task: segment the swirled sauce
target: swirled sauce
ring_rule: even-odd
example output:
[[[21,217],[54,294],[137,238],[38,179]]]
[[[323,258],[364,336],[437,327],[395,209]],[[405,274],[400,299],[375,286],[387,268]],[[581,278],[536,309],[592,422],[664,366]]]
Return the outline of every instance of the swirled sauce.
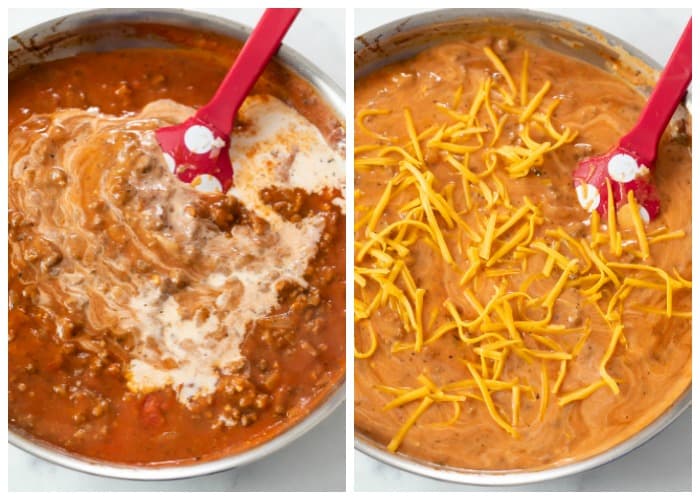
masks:
[[[119,336],[134,332],[137,340],[126,375],[129,388],[139,393],[173,386],[182,404],[215,391],[219,374],[241,359],[240,345],[251,322],[266,316],[279,302],[279,284],[289,281],[306,288],[304,275],[310,259],[315,256],[325,220],[316,214],[295,222],[287,221],[258,198],[262,187],[299,188],[312,192],[341,188],[342,161],[312,126],[293,110],[270,96],[253,96],[241,109],[241,130],[230,149],[237,179],[234,200],[219,199],[220,204],[240,205],[240,213],[230,212],[229,217],[240,217],[243,211],[258,221],[258,228],[234,224],[228,233],[196,212],[203,196],[170,174],[152,132],[162,126],[183,121],[195,111],[170,101],[156,101],[134,116],[115,117],[88,110],[65,110],[50,116],[37,116],[24,123],[10,138],[11,209],[26,216],[24,223],[33,225],[35,233],[18,246],[26,262],[34,262],[49,275],[36,282],[39,305],[53,311],[66,307],[67,322],[82,322],[89,328]],[[65,338],[70,338],[69,326],[58,331]]]
[[[206,51],[150,49],[80,56],[31,69],[12,82],[11,116],[24,118],[13,123],[9,136],[10,308],[10,425],[78,453],[112,461],[146,463],[199,459],[246,448],[277,433],[307,413],[343,377],[343,325],[326,326],[343,311],[343,231],[344,164],[333,126],[315,95],[293,76],[272,65],[259,84],[274,93],[249,96],[239,112],[230,151],[236,182],[228,193],[205,193],[183,183],[169,171],[153,132],[160,127],[183,122],[195,109],[167,98],[186,93],[189,104],[205,103],[229,61],[220,61],[222,51],[231,50],[227,41],[211,37],[219,52],[211,58]],[[30,96],[43,93],[42,83],[57,97],[80,105],[50,110],[38,99],[35,113]],[[86,82],[80,77],[85,67],[95,68],[93,81]],[[300,112],[290,105],[302,97],[310,104]],[[115,94],[100,95],[114,84]]]
[[[633,435],[668,408],[688,386],[691,372],[690,285],[691,262],[690,187],[690,151],[683,121],[673,124],[660,145],[655,179],[662,198],[662,216],[645,228],[651,256],[644,258],[637,249],[642,247],[629,222],[619,228],[620,249],[609,243],[607,221],[594,220],[578,204],[570,176],[580,157],[604,153],[634,124],[645,98],[621,79],[593,67],[513,38],[486,35],[438,44],[405,61],[392,64],[356,82],[355,186],[356,234],[355,426],[358,434],[396,452],[439,465],[489,471],[541,468],[594,455]],[[644,264],[685,278],[681,281],[646,283],[655,272],[624,266]]]

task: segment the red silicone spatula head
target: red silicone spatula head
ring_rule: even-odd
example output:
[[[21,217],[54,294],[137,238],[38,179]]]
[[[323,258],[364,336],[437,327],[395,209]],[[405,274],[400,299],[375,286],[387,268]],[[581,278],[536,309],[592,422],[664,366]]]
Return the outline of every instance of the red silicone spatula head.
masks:
[[[158,129],[155,133],[169,167],[178,178],[202,190],[227,192],[233,182],[233,171],[228,152],[234,117],[247,95],[269,61],[278,49],[283,37],[301,9],[267,9],[252,33],[212,99],[184,123]]]
[[[169,168],[179,179],[205,191],[218,191],[225,192],[231,186],[233,178],[233,171],[228,152],[229,142],[229,133],[218,130],[208,121],[201,118],[197,112],[193,117],[178,125],[157,129],[156,135]]]
[[[611,194],[616,209],[627,202],[627,193],[632,190],[639,206],[642,219],[648,222],[659,214],[660,208],[660,202],[654,185],[651,178],[651,169],[632,151],[626,151],[617,146],[606,154],[585,159],[580,162],[574,174],[574,183],[579,202],[588,211],[597,210],[602,216],[606,216],[608,211],[608,194]]]
[[[660,210],[660,202],[651,175],[655,165],[658,144],[663,132],[686,91],[691,79],[692,71],[691,20],[687,25],[656,85],[635,127],[619,141],[618,145],[603,155],[582,160],[574,173],[574,183],[580,204],[588,211],[598,210],[601,215],[607,215],[609,202],[608,193],[612,195],[615,208],[618,209],[628,201],[628,191],[633,191],[638,204],[641,216],[647,222],[657,216]]]

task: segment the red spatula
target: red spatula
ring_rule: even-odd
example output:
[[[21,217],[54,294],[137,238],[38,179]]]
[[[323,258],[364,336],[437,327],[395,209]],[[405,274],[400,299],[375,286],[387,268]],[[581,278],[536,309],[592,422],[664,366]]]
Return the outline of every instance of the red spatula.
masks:
[[[284,36],[300,10],[296,8],[267,9],[253,31],[212,99],[184,123],[158,129],[156,135],[170,169],[183,181],[205,191],[227,191],[233,183],[233,171],[228,152],[234,119],[241,104],[269,61],[278,49]]]
[[[628,191],[633,191],[638,204],[641,217],[647,222],[657,216],[660,210],[660,202],[651,175],[655,165],[658,144],[662,134],[686,91],[692,77],[691,42],[691,19],[688,23],[635,126],[629,133],[620,139],[619,143],[604,155],[588,158],[580,162],[574,174],[574,183],[580,204],[589,211],[598,210],[601,215],[608,215],[608,183],[617,210],[628,201]]]

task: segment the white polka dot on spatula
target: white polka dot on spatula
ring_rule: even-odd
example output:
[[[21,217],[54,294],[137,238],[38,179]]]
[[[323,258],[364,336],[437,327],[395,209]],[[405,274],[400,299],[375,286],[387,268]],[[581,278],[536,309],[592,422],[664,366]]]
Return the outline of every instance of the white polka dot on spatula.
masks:
[[[640,216],[646,225],[650,222],[650,216],[646,208],[640,206],[639,209]]]
[[[167,153],[163,153],[163,156],[168,169],[171,173],[175,173],[176,165],[176,163],[174,159],[171,155]]]
[[[579,203],[586,210],[590,212],[598,208],[600,201],[600,194],[597,188],[593,185],[584,183],[576,186],[576,191]]]
[[[640,172],[640,168],[636,160],[632,156],[625,154],[616,154],[609,159],[608,164],[608,173],[612,179],[620,183],[624,183],[632,181]]]
[[[213,147],[215,139],[213,132],[207,127],[200,125],[193,125],[186,130],[184,137],[185,146],[193,153],[202,154],[209,152]]]
[[[203,174],[196,177],[192,180],[191,185],[197,190],[201,192],[211,193],[216,192],[220,193],[224,191],[219,180],[215,177],[209,174]]]

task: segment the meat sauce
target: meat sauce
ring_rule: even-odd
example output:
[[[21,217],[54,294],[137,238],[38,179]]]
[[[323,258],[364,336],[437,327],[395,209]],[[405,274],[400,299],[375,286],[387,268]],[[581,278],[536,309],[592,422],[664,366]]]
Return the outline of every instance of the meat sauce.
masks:
[[[277,182],[247,191],[248,199],[218,194],[203,194],[173,179],[149,134],[157,127],[183,119],[212,96],[241,45],[224,37],[153,25],[144,29],[174,42],[179,48],[144,48],[85,54],[23,68],[9,77],[10,170],[9,237],[9,427],[77,454],[112,462],[153,465],[207,460],[248,449],[286,430],[324,401],[343,379],[345,370],[344,309],[345,218],[338,201],[343,196],[340,181],[312,189]],[[241,138],[240,171],[260,153],[244,146],[261,131],[266,109],[277,109],[306,127],[337,168],[342,168],[343,125],[307,82],[275,62],[267,68],[243,110],[234,135]],[[270,280],[256,285],[265,305],[243,304],[251,284],[244,279],[245,270]],[[150,289],[157,299],[144,309],[138,301]],[[297,243],[300,254],[270,255]],[[257,268],[271,263],[280,267],[279,273]],[[192,333],[195,347],[176,337]],[[200,335],[206,325],[213,325],[210,338]],[[149,324],[155,324],[158,335],[148,334]],[[177,368],[186,383],[175,383]],[[285,243],[284,234],[300,238]],[[174,330],[175,344],[165,342]],[[221,360],[206,360],[213,351]],[[165,318],[169,306],[176,312]]]

